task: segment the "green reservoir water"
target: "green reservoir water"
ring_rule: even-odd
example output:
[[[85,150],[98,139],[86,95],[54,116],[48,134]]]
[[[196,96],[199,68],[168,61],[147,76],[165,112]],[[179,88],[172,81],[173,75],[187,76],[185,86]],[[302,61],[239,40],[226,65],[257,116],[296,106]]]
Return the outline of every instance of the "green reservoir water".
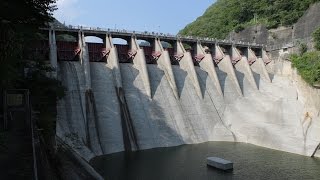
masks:
[[[307,157],[289,153],[273,150],[243,143],[217,142],[210,142],[206,143],[193,145],[185,145],[176,147],[164,148],[160,148],[140,151],[129,154],[123,152],[96,157],[90,161],[91,165],[104,177],[109,180],[190,180],[208,180],[229,179],[252,180],[271,179],[306,180],[311,179],[320,180],[320,159]],[[234,163],[234,170],[230,172],[226,172],[206,166],[206,158],[210,156],[215,156],[229,160]]]

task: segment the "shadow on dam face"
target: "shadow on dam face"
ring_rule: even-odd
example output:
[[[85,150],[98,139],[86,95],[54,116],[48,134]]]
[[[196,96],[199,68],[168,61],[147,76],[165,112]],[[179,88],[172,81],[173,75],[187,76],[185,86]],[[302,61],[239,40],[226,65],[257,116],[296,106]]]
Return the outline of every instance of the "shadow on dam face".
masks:
[[[86,108],[83,74],[80,63],[76,62],[60,62],[61,76],[62,83],[67,89],[65,98],[59,102],[58,108],[59,112],[57,123],[57,135],[68,142],[72,142],[77,147],[86,146],[88,138],[88,130],[92,131],[94,127],[99,140],[91,141],[89,149],[96,146],[101,146],[102,152],[106,154],[115,152],[124,151],[123,133],[121,125],[121,112],[115,88],[116,84],[112,70],[104,63],[95,62],[90,64],[92,93],[96,101],[92,101],[95,113],[95,126],[87,127],[89,122],[86,122]],[[154,92],[154,97],[151,99],[147,96],[145,88],[138,70],[134,68],[132,64],[120,64],[120,70],[122,77],[123,88],[129,111],[132,121],[132,128],[136,134],[138,146],[142,149],[147,149],[157,147],[166,147],[179,145],[187,143],[188,136],[185,123],[182,114],[180,103],[176,100],[172,90],[162,71],[156,65],[148,67],[151,81],[151,87]],[[185,79],[186,73],[181,77]]]
[[[268,74],[270,78],[270,79],[272,83],[275,75],[271,73],[268,73]]]
[[[84,91],[81,87],[83,86],[83,82],[80,80],[85,78],[83,78],[80,70],[79,63],[71,62],[64,62],[59,64],[61,71],[62,85],[67,88],[65,97],[60,101],[62,106],[59,112],[61,120],[57,121],[58,132],[64,133],[62,136],[76,135],[81,142],[85,143],[87,138],[85,133],[86,115],[84,105],[85,107],[85,96]],[[59,132],[59,127],[61,129]]]
[[[178,66],[180,65],[173,65],[172,67],[174,76],[175,78],[176,83],[179,96],[180,97],[181,97],[183,88],[184,88],[186,79],[188,74],[187,73],[187,72],[183,70]]]
[[[252,71],[254,79],[258,89],[260,89],[260,87],[261,75],[253,71]]]
[[[133,150],[139,150],[139,147],[137,137],[135,131],[135,129],[132,124],[132,119],[130,114],[125,96],[122,87],[116,87],[116,90],[119,103],[119,107],[121,116],[121,120],[122,132],[123,138],[124,148],[126,152],[129,152]]]
[[[120,72],[122,79],[122,84],[128,109],[132,122],[132,129],[136,135],[137,143],[140,149],[175,146],[183,144],[198,143],[219,139],[230,140],[231,134],[227,133],[227,129],[220,127],[223,123],[219,113],[222,113],[224,109],[223,97],[219,94],[213,82],[206,72],[196,67],[196,71],[203,97],[198,97],[192,81],[188,76],[188,73],[178,66],[173,66],[173,70],[180,97],[177,99],[164,72],[156,65],[148,65],[148,71],[152,93],[152,99],[147,94],[142,75],[134,65],[126,63],[127,64],[120,64]],[[77,135],[82,143],[77,144],[77,147],[82,146],[91,150],[95,147],[101,146],[102,153],[107,154],[124,150],[123,133],[121,122],[121,109],[115,88],[119,82],[115,79],[114,71],[108,64],[100,62],[90,62],[90,68],[92,96],[95,101],[88,99],[86,104],[84,73],[79,62],[60,62],[61,76],[62,83],[67,87],[66,97],[58,104],[59,116],[57,124],[57,134],[65,140],[72,139],[67,137],[69,133]],[[92,154],[100,155],[98,150]],[[93,108],[84,108],[89,105]],[[94,104],[88,104],[89,101]],[[89,144],[86,141],[91,140]]]
[[[121,64],[120,67],[122,77],[123,85],[129,111],[132,118],[133,127],[136,134],[139,146],[143,149],[157,147],[165,147],[182,144],[184,143],[183,139],[177,131],[177,125],[172,117],[174,114],[168,113],[161,107],[168,106],[165,94],[171,94],[173,97],[173,93],[170,88],[170,87],[164,79],[164,73],[158,69],[153,65],[148,65],[151,88],[154,92],[153,99],[151,99],[146,95],[144,86],[138,70],[134,68],[132,64]],[[161,82],[165,88],[161,87]]]
[[[239,71],[235,68],[234,69],[236,76],[236,77],[238,81],[242,92],[244,92],[245,77],[244,73],[243,73]]]
[[[206,94],[207,89],[207,85],[208,73],[199,68],[198,70],[197,68],[197,73],[199,81],[201,92],[203,96]]]
[[[215,68],[215,69],[217,73],[218,78],[221,86],[222,91],[225,95],[225,90],[226,80],[228,75],[227,73],[223,71],[218,68]]]

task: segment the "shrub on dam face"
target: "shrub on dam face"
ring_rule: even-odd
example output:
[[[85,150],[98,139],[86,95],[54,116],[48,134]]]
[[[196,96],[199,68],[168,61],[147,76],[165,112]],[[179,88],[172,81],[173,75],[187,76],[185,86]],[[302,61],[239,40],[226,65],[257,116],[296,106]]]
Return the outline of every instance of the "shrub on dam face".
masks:
[[[290,59],[291,59],[292,63],[293,66],[296,67],[299,73],[305,81],[311,85],[318,84],[320,83],[320,53],[319,51],[315,51],[313,52],[307,52],[300,56],[296,55],[292,55]]]

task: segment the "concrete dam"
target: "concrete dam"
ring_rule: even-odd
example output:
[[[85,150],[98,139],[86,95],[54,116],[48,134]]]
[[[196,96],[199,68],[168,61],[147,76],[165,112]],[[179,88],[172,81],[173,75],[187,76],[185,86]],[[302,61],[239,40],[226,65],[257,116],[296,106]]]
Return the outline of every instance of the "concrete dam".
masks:
[[[256,145],[303,155],[311,156],[320,142],[320,120],[319,115],[320,95],[319,90],[309,87],[291,67],[290,62],[277,59],[269,59],[268,54],[261,45],[239,43],[207,39],[197,39],[160,35],[76,29],[49,29],[50,62],[57,70],[53,75],[63,83],[67,90],[64,98],[58,102],[57,111],[57,136],[69,145],[84,158],[88,161],[95,156],[123,151],[128,151],[199,143],[211,141],[226,141],[251,143]],[[77,42],[63,43],[55,40],[58,34],[69,34],[76,38]],[[95,36],[103,39],[103,44],[85,43],[85,36]],[[127,45],[117,45],[113,43],[113,38],[121,38],[127,41]],[[142,39],[150,42],[150,46],[139,46],[138,39]],[[167,48],[163,47],[163,41],[172,45]],[[185,48],[185,43],[192,48]],[[320,155],[319,151],[316,156]]]

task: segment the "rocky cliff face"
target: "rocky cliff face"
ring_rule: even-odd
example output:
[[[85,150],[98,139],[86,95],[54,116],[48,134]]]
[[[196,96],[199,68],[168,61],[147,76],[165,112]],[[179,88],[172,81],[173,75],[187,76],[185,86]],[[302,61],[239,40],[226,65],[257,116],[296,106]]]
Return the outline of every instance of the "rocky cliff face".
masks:
[[[287,43],[287,46],[292,46],[294,41],[299,40],[308,42],[312,38],[310,38],[312,33],[316,28],[320,27],[320,10],[319,12],[320,7],[320,3],[315,3],[317,4],[312,5],[298,21],[298,22],[291,27],[281,27],[274,29],[268,30],[264,25],[260,25],[249,27],[242,31],[238,33],[230,33],[229,38],[240,41],[250,42],[254,42],[260,44],[267,44],[271,46],[285,46]]]
[[[320,16],[320,10],[319,12],[320,7],[320,3],[315,3],[317,4],[312,5],[308,10],[298,21],[294,26],[294,28],[293,37],[296,39],[300,39],[309,38],[313,31],[319,27],[320,27],[320,20],[319,22]]]

